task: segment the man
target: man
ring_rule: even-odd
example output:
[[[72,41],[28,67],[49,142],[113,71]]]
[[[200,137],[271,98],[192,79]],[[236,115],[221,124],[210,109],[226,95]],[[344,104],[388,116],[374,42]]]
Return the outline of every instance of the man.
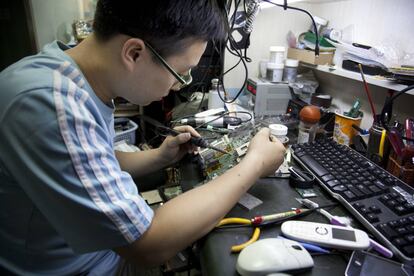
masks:
[[[191,148],[187,143],[192,135],[199,136],[191,127],[178,128],[183,133],[175,137],[167,137],[158,149],[137,153],[115,153],[113,147],[113,98],[122,97],[135,104],[146,105],[167,95],[170,90],[177,90],[190,82],[190,69],[197,65],[208,40],[225,38],[225,17],[214,0],[154,0],[150,1],[124,0],[99,0],[97,6],[93,34],[73,49],[57,42],[47,45],[38,55],[25,58],[3,71],[0,76],[0,255],[0,266],[17,274],[68,275],[80,274],[107,275],[116,273],[121,257],[142,266],[160,264],[210,231],[259,177],[274,172],[283,160],[284,148],[280,142],[270,142],[268,129],[261,131],[252,139],[248,153],[240,164],[209,183],[178,196],[153,212],[139,195],[133,178],[165,167],[179,160]]]

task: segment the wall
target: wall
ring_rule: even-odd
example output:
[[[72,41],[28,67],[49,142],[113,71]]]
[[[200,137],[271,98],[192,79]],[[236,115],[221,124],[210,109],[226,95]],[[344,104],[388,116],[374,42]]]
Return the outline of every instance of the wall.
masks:
[[[77,19],[81,19],[85,18],[88,19],[92,18],[94,7],[96,0],[31,0],[32,10],[38,50],[39,50],[46,44],[56,40],[60,40],[65,43],[67,43],[71,40],[72,30],[71,24]]]
[[[414,1],[410,0],[349,0],[309,5],[312,14],[329,20],[329,26],[340,29],[352,24],[354,25],[354,42],[365,43],[371,45],[378,45],[388,40],[392,42],[397,42],[398,46],[403,50],[409,51],[414,54],[414,17],[411,15],[414,10]]]

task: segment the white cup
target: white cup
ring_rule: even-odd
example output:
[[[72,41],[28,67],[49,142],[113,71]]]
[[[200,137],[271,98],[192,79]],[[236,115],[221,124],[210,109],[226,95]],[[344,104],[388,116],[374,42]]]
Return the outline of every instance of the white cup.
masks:
[[[267,68],[268,60],[260,60],[259,63],[259,76],[262,78],[266,78]]]

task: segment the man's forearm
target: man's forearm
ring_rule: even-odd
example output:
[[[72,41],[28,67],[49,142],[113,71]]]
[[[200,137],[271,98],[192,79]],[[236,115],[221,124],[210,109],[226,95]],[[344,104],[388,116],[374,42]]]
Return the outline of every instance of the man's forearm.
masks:
[[[154,264],[163,261],[210,231],[219,221],[234,205],[241,196],[245,193],[261,174],[261,164],[256,164],[261,159],[250,156],[249,158],[245,158],[242,162],[221,176],[206,184],[183,194],[166,203],[156,211],[151,227],[146,231],[142,237],[128,248],[118,249],[117,252],[124,256],[128,256],[133,259],[142,261],[144,263]]]
[[[122,170],[126,171],[134,177],[138,177],[158,170],[169,165],[168,160],[164,160],[161,156],[159,149],[155,149],[137,152],[122,152],[116,151],[115,153]]]

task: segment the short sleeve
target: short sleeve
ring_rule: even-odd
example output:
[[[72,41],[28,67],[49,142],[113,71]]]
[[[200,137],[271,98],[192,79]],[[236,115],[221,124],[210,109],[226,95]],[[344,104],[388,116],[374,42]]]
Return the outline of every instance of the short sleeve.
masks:
[[[80,88],[72,81],[55,72],[54,87],[47,89],[39,89],[20,94],[9,106],[2,119],[0,149],[2,153],[2,159],[7,169],[51,225],[77,253],[82,253],[123,246],[137,240],[150,226],[153,216],[153,211],[139,195],[136,185],[130,175],[122,171],[114,153],[111,132],[104,119],[100,115],[99,110],[86,91]]]

